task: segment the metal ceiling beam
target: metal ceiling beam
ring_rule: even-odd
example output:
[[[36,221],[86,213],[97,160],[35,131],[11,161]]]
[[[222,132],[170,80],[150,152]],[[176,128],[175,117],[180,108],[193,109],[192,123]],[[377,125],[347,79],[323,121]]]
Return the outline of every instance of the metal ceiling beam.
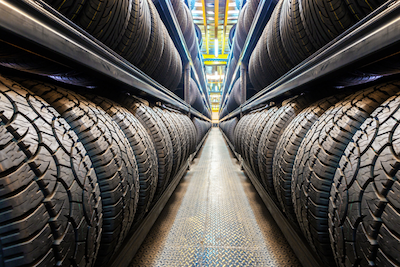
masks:
[[[214,7],[215,11],[214,16],[215,30],[215,34],[214,38],[217,39],[218,39],[218,28],[219,24],[218,26],[219,20],[219,0],[214,0]],[[219,43],[218,41],[218,46],[214,49],[218,49]]]
[[[229,5],[230,0],[226,0],[225,5],[224,23],[223,34],[222,52],[221,54],[224,54],[225,52],[225,41],[227,24],[228,13]]]
[[[206,0],[202,0],[202,4],[203,18],[204,29],[206,42],[206,49],[208,55],[209,53],[209,38],[207,26],[206,9]]]

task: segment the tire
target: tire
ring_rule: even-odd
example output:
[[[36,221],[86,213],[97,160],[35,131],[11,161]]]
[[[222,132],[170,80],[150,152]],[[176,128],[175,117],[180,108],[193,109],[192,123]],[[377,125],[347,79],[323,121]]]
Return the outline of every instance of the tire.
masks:
[[[130,16],[129,12],[131,11],[131,1],[127,0],[87,0],[81,12],[74,22],[78,24],[82,29],[86,31],[101,42],[112,49],[116,47],[120,41],[128,25],[128,21]]]
[[[147,0],[132,0],[132,8],[127,28],[122,38],[114,51],[130,62],[137,67],[144,55],[149,43],[152,24],[150,11]]]
[[[192,121],[188,116],[182,114],[180,115],[183,120],[185,124],[185,129],[187,130],[187,134],[189,137],[190,143],[189,141],[190,147],[190,151],[189,155],[195,152],[196,150],[196,141],[197,131]]]
[[[258,121],[264,117],[261,115],[263,111],[260,111],[256,113],[254,117],[250,122],[247,127],[247,131],[245,131],[245,134],[243,139],[244,145],[244,159],[250,168],[251,166],[251,143],[252,137],[254,133],[256,130],[255,126],[260,122]]]
[[[399,196],[398,163],[398,148],[399,132],[397,119],[399,115],[399,92],[376,109],[355,134],[341,158],[333,180],[329,204],[329,232],[333,250],[338,266],[400,266],[399,250],[400,246],[398,237],[400,233],[398,227],[400,219],[398,211]]]
[[[165,86],[168,81],[168,79],[170,79],[172,74],[171,71],[173,71],[170,67],[171,62],[172,58],[172,49],[170,41],[170,37],[167,30],[163,24],[162,23],[163,33],[164,37],[163,38],[164,43],[163,47],[163,51],[159,62],[157,66],[153,72],[148,74],[152,77],[158,82],[163,85]]]
[[[101,243],[96,263],[96,265],[107,264],[113,254],[117,251],[130,228],[133,221],[138,199],[138,172],[136,163],[133,152],[127,140],[117,124],[102,109],[83,97],[71,91],[53,85],[32,81],[20,81],[23,85],[40,96],[56,109],[69,124],[84,146],[96,172],[101,193],[103,210],[103,222]]]
[[[257,178],[261,181],[260,176],[258,161],[259,156],[258,153],[258,147],[260,142],[261,136],[266,126],[273,115],[278,111],[278,107],[272,107],[267,110],[263,111],[260,115],[260,119],[254,128],[254,131],[251,138],[250,147],[251,161],[250,161],[252,169]]]
[[[43,100],[11,80],[0,77],[0,170],[1,177],[0,184],[1,233],[0,266],[26,266],[41,265],[45,266],[68,265],[93,266],[100,244],[102,224],[102,208],[99,185],[91,162],[84,147],[70,126],[60,114]]]
[[[179,53],[175,47],[174,46],[173,53],[175,54],[171,63],[171,68],[175,69],[174,70],[173,74],[169,83],[166,85],[169,90],[173,91],[177,90],[177,88],[182,79],[182,68],[183,68],[182,64],[182,60]],[[172,45],[174,45],[173,42]]]
[[[242,125],[241,130],[239,133],[239,142],[241,155],[244,160],[245,158],[246,150],[246,146],[245,139],[248,132],[250,128],[249,128],[251,124],[258,116],[259,115],[258,112],[252,112],[247,115],[246,114],[246,119]]]
[[[168,116],[168,112],[157,107],[152,108],[161,119],[165,125],[168,131],[169,135],[171,139],[173,150],[173,160],[172,167],[171,178],[173,178],[179,169],[179,167],[181,160],[182,153],[181,148],[182,145],[180,141],[181,140],[180,133],[176,127],[174,121]]]
[[[74,20],[80,13],[83,8],[84,5],[87,0],[76,0],[72,1],[58,0],[44,0],[55,9],[65,16],[71,20]]]
[[[177,130],[178,130],[180,139],[182,156],[181,157],[181,161],[179,165],[179,170],[184,165],[189,156],[189,151],[190,149],[188,136],[184,128],[184,124],[181,117],[174,111],[169,111],[167,114],[173,121]]]
[[[235,126],[234,139],[234,146],[236,150],[237,153],[241,155],[241,138],[242,130],[244,126],[244,125],[247,121],[248,115],[246,115],[241,118],[240,118],[238,123],[236,127]]]
[[[307,133],[300,146],[295,161],[292,182],[292,197],[297,220],[305,236],[311,245],[324,261],[331,266],[334,261],[329,240],[328,229],[328,206],[329,198],[333,177],[338,166],[340,158],[355,132],[359,129],[364,120],[383,102],[400,89],[396,84],[388,83],[365,89],[349,96],[326,111],[312,127]]]
[[[344,98],[344,95],[338,95],[325,98],[320,100],[301,111],[290,123],[286,128],[280,138],[275,151],[273,162],[273,182],[280,206],[287,216],[289,220],[297,225],[297,221],[293,206],[291,189],[292,175],[295,158],[301,143],[306,134],[313,124],[326,110],[339,101]]]
[[[352,26],[355,22],[346,5],[343,0],[332,0],[334,1],[323,0],[319,1],[315,0],[299,0],[299,9],[303,25],[307,35],[317,51],[340,34]]]
[[[139,102],[132,98],[120,99],[121,104],[127,108],[141,123],[145,127],[153,142],[157,154],[158,166],[158,178],[156,191],[153,200],[154,204],[162,194],[166,187],[170,178],[172,170],[173,152],[172,142],[167,129],[160,117],[149,107]]]
[[[376,9],[381,5],[387,1],[377,0],[349,0],[345,0],[346,3],[348,8],[353,15],[356,20],[358,21],[360,20]]]
[[[262,87],[262,86],[259,81],[259,77],[260,78],[258,74],[260,68],[261,68],[260,64],[259,55],[260,46],[258,42],[250,57],[249,64],[249,74],[250,82],[253,86],[256,91],[260,91]]]
[[[244,18],[244,25],[246,32],[249,32],[250,29],[254,18],[259,4],[259,0],[254,0],[256,1],[249,1],[247,11]]]
[[[275,69],[271,56],[268,51],[268,46],[267,42],[268,34],[268,25],[267,25],[260,39],[263,45],[261,46],[259,54],[259,58],[261,69],[260,67],[261,73],[256,74],[260,76],[260,82],[261,88],[259,89],[263,89],[276,80],[280,77],[280,76],[277,70]]]
[[[279,138],[289,124],[298,114],[298,113],[310,103],[310,98],[307,96],[299,96],[280,107],[269,120],[262,133],[258,148],[258,163],[261,180],[266,189],[270,192],[272,196],[276,196],[274,191],[272,170],[273,166],[273,157]]]
[[[304,27],[302,23],[300,14],[299,9],[299,0],[284,0],[280,20],[280,30],[282,41],[282,43],[287,55],[289,56],[293,64],[297,65],[307,58],[313,54],[316,50],[310,41],[305,31]]]
[[[156,150],[150,136],[147,131],[137,118],[125,108],[115,102],[99,96],[93,95],[85,95],[85,97],[101,107],[119,126],[128,140],[133,152],[137,163],[138,169],[139,189],[138,194],[139,198],[135,215],[133,222],[133,225],[142,220],[149,208],[154,196],[157,184],[158,176],[158,166]]]
[[[163,33],[162,22],[157,10],[152,1],[146,0],[148,4],[150,10],[151,18],[151,30],[149,42],[142,58],[138,64],[139,69],[140,69],[147,74],[153,73],[158,64],[159,64],[163,49],[164,43],[163,37],[164,37]]]
[[[274,10],[271,16],[271,19],[268,24],[266,41],[267,39],[267,45],[268,53],[271,59],[272,64],[277,72],[279,77],[283,75],[295,66],[292,61],[291,61],[284,48],[281,37],[280,25],[280,21],[282,6],[284,2],[283,0],[280,0]]]

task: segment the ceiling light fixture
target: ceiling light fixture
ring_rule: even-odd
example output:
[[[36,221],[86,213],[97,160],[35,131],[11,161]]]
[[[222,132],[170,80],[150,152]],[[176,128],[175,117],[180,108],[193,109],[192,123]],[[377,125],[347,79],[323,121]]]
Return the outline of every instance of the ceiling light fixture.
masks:
[[[218,57],[218,39],[215,39],[215,46],[214,44],[215,52],[215,57]]]

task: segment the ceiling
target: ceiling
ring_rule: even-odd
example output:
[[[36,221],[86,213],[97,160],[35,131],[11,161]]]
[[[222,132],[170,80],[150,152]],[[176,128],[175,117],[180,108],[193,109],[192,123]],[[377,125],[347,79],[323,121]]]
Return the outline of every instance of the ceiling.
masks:
[[[217,95],[220,93],[225,71],[225,67],[230,50],[229,41],[229,33],[233,25],[236,24],[239,12],[237,8],[236,0],[188,0],[194,21],[194,23],[198,25],[202,33],[202,44],[201,51],[203,58],[209,88],[213,111],[218,111],[219,104]]]

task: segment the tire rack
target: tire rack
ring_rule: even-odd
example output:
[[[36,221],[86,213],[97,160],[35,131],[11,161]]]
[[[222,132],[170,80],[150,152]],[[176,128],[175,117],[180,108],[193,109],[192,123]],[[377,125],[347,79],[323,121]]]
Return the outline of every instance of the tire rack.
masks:
[[[119,84],[120,88],[140,97],[163,102],[189,114],[209,121],[207,117],[192,108],[187,103],[111,50],[57,12],[45,3],[39,0],[23,0],[19,1],[7,0],[0,0],[0,35],[8,42],[17,44],[21,47],[38,54],[45,54],[49,58],[68,66],[78,66],[82,69],[89,70],[105,80]],[[180,43],[175,43],[178,47],[178,51],[188,53],[182,34],[180,34]],[[181,55],[184,59],[187,57]]]
[[[78,66],[89,69],[109,81],[120,84],[123,89],[142,98],[162,102],[168,106],[187,114],[209,121],[211,120],[196,110],[176,95],[155,81],[131,64],[119,56],[41,1],[35,0],[23,0],[19,1],[7,0],[0,0],[0,33],[2,37],[6,36],[20,45],[22,40],[29,44],[29,50],[37,53],[47,51],[56,56],[58,62],[68,65]],[[139,225],[133,225],[132,229],[128,234],[119,252],[114,256],[112,266],[128,266],[132,259],[177,186],[189,167],[190,163],[195,157],[207,138],[209,132],[207,132],[195,151],[188,159],[175,176],[160,198],[148,212]],[[170,1],[161,1],[169,7],[167,12],[159,15],[172,17],[175,27],[167,26],[169,31],[173,33],[174,42],[184,61],[194,69],[185,41],[176,20],[175,15],[171,15],[173,11]],[[201,83],[195,71],[194,72],[197,84]],[[208,105],[205,96],[202,91],[203,102]],[[174,38],[179,35],[179,39]],[[190,73],[190,68],[186,75]]]
[[[303,236],[299,227],[290,223],[289,221],[278,207],[270,196],[245,162],[237,152],[236,154],[233,144],[229,140],[223,131],[220,131],[232,153],[238,160],[247,177],[248,177],[270,213],[280,229],[299,260],[303,267],[310,267],[323,266],[321,261],[313,250]]]
[[[390,0],[347,30],[287,73],[243,103],[231,113],[220,119],[222,121],[252,110],[284,94],[288,97],[287,95],[295,90],[299,91],[305,88],[309,85],[328,77],[332,78],[341,70],[346,68],[355,67],[362,62],[369,58],[377,59],[377,56],[383,58],[390,55],[395,47],[400,45],[400,2],[395,0]],[[246,63],[251,52],[254,47],[250,44],[250,39],[258,39],[256,34],[263,30],[263,25],[257,21],[261,13],[269,9],[269,2],[261,1],[254,20],[246,40],[245,45],[236,67],[235,72],[223,103],[221,103],[220,112],[222,111],[226,104],[231,91],[233,82],[238,72],[240,66]],[[242,82],[243,92],[246,92],[245,82]],[[398,48],[394,51],[398,52]]]
[[[227,103],[228,98],[233,88],[235,82],[239,76],[238,75],[241,70],[247,71],[247,65],[250,58],[252,52],[256,45],[258,40],[262,33],[271,15],[278,0],[260,0],[259,5],[246,39],[241,53],[236,65],[231,79],[230,84],[226,84],[226,76],[224,80],[223,88],[227,88],[226,92],[225,97],[222,97],[222,101],[220,105],[220,113]],[[232,48],[228,57],[228,61],[227,66],[230,64],[233,56],[233,50]],[[243,81],[242,81],[242,88],[247,88],[243,85],[247,84]],[[230,47],[235,48],[235,40]],[[241,73],[240,76],[247,77]],[[247,90],[241,90],[244,92]],[[243,5],[246,3],[244,1]]]
[[[172,180],[159,199],[140,223],[139,225],[133,225],[124,242],[122,243],[120,251],[113,256],[111,267],[127,267],[130,263],[134,257],[139,248],[159,216],[172,194],[173,193],[188,169],[190,168],[190,164],[196,156],[200,150],[208,136],[210,129],[205,135],[197,147],[195,152],[190,156],[185,164],[181,168]]]
[[[171,1],[164,1],[158,1],[155,3],[160,15],[172,38],[181,56],[183,61],[184,77],[184,96],[185,100],[187,100],[186,96],[188,95],[186,88],[188,89],[191,75],[197,84],[205,106],[210,110],[211,109],[209,101],[207,101],[208,97],[204,93],[207,87],[203,67],[200,78],[196,70],[188,48],[184,39],[183,35],[176,17],[172,6]],[[202,60],[200,56],[200,48],[198,55],[200,60]]]

